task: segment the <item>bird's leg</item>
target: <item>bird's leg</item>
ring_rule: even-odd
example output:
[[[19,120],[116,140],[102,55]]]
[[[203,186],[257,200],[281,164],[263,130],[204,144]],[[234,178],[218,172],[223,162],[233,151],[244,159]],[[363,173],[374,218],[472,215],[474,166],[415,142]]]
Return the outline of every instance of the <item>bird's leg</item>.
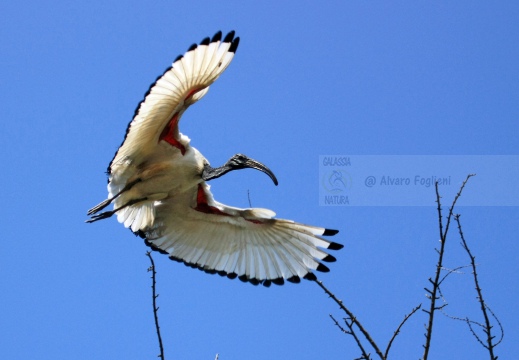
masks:
[[[138,178],[126,184],[124,188],[111,198],[107,199],[90,209],[87,213],[89,216],[94,214],[98,212],[108,206],[112,201],[118,197],[123,193],[129,190],[136,184],[143,180],[140,178]]]
[[[86,220],[87,223],[92,223],[99,220],[105,219],[110,217],[118,211],[119,211],[127,207],[135,204],[140,202],[148,200],[147,196],[146,198],[135,199],[131,200],[125,204],[118,208],[113,210],[104,212],[96,215],[93,215],[90,220]]]

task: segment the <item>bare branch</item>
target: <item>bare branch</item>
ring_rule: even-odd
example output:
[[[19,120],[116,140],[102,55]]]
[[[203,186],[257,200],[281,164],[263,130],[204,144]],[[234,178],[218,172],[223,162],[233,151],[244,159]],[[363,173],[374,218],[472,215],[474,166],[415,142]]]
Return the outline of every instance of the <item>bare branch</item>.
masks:
[[[385,352],[384,357],[387,360],[389,351],[394,340],[398,334],[399,334],[402,327],[411,316],[415,313],[421,308],[421,304],[419,304],[419,305],[412,309],[412,311],[404,317],[403,321],[400,324],[394,333],[388,344]]]
[[[449,210],[449,214],[447,218],[447,223],[444,234],[443,233],[442,240],[445,240],[447,235],[450,223],[455,205],[460,197],[465,186],[468,181],[471,177],[475,176],[475,174],[469,174],[464,181],[461,186],[460,189],[456,195],[451,206]],[[438,190],[438,184],[436,181],[436,190],[437,188]]]
[[[364,328],[361,323],[357,320],[353,313],[348,309],[345,306],[342,301],[337,298],[332,292],[328,290],[320,280],[316,279],[314,281],[324,290],[326,294],[336,302],[339,306],[348,316],[351,320],[353,325],[354,323],[362,333],[366,339],[370,344],[380,358],[380,359],[385,360],[384,356],[381,351],[368,332]]]
[[[477,324],[478,325],[482,327],[484,327],[482,324],[472,321],[468,318],[465,319],[465,320],[471,332],[476,339],[483,347],[488,349],[488,345],[487,347],[477,334],[473,328],[471,323]],[[493,359],[495,358],[490,358]]]
[[[333,316],[332,314],[329,314],[330,318],[333,320],[335,325],[344,333],[348,335],[352,335],[351,331],[349,330],[344,329]],[[345,320],[346,322],[346,319]]]
[[[151,266],[148,268],[148,272],[151,271],[152,273],[152,300],[154,317],[156,330],[157,335],[159,343],[160,353],[158,356],[161,360],[165,360],[164,352],[160,330],[158,318],[158,309],[159,309],[156,305],[156,299],[158,296],[156,293],[156,273],[154,261],[151,255],[150,250],[146,254],[149,258],[151,262]]]
[[[440,285],[449,275],[453,273],[460,274],[465,274],[462,272],[458,270],[465,268],[470,267],[470,265],[462,265],[464,266],[460,266],[453,269],[442,268],[442,270],[446,271],[447,273],[439,282]]]
[[[471,331],[478,341],[489,351],[490,359],[493,360],[497,360],[497,356],[494,355],[494,351],[495,345],[493,342],[494,337],[493,337],[491,332],[492,326],[487,312],[488,306],[485,304],[481,288],[479,284],[477,272],[476,268],[475,257],[471,252],[465,239],[462,229],[460,221],[460,215],[456,215],[455,219],[458,225],[458,228],[463,247],[466,251],[470,259],[472,268],[473,277],[475,285],[476,290],[478,295],[477,297],[481,307],[485,322],[485,326],[483,328],[484,333],[487,335],[486,344],[485,346],[482,342],[472,329],[471,324],[467,318],[467,323]],[[492,315],[496,318],[493,312]]]
[[[502,325],[499,319],[498,318],[488,305],[485,302],[485,306],[492,316],[496,321],[498,324],[500,328],[500,333],[501,335],[499,340],[494,344],[494,348],[502,342],[504,335],[504,330]]]
[[[350,324],[346,318],[344,320],[349,330],[344,329],[333,316],[333,315],[329,314],[330,318],[334,321],[335,325],[344,333],[348,335],[351,335],[355,340],[357,344],[357,345],[360,349],[362,354],[361,358],[358,359],[361,360],[371,360],[370,355],[365,350],[360,341],[353,328],[353,322],[352,320]]]
[[[442,310],[442,313],[447,317],[453,320],[461,321],[466,323],[468,325],[469,329],[478,342],[484,347],[486,348],[486,346],[474,330],[473,325],[476,325],[482,328],[486,327],[482,324],[478,322],[471,320],[467,317],[463,318],[454,316],[451,315],[446,313]]]
[[[436,269],[435,280],[432,282],[433,286],[432,290],[426,289],[430,295],[428,297],[431,301],[429,311],[424,310],[429,316],[428,323],[426,327],[426,334],[425,332],[426,341],[424,345],[424,353],[422,359],[427,360],[431,344],[434,314],[436,310],[440,309],[446,305],[439,308],[435,305],[439,297],[437,295],[440,284],[440,277],[443,266],[443,258],[445,250],[445,245],[454,207],[470,177],[474,176],[474,174],[469,174],[462,184],[450,207],[446,225],[443,231],[443,219],[441,207],[441,198],[438,187],[438,182],[435,183],[436,197],[438,216],[439,224],[440,240],[441,244],[439,252],[439,257]]]

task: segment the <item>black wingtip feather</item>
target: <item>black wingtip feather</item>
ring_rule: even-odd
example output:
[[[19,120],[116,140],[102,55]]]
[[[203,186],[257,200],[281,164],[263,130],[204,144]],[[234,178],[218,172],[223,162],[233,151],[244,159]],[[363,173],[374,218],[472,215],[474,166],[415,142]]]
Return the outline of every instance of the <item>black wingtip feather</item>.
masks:
[[[293,276],[291,277],[286,279],[288,282],[295,283],[295,284],[300,283],[300,278],[297,276]]]
[[[326,257],[321,260],[321,261],[328,262],[335,262],[336,260],[337,259],[333,256],[328,254]]]
[[[267,279],[261,280],[254,278],[250,278],[244,274],[239,276],[235,273],[228,273],[222,270],[208,269],[197,264],[189,263],[181,259],[171,255],[165,251],[159,248],[146,239],[146,233],[140,230],[134,233],[134,234],[143,238],[147,246],[151,247],[152,250],[157,251],[163,254],[167,254],[170,259],[177,262],[183,263],[185,266],[198,269],[210,274],[217,274],[221,276],[225,276],[231,280],[237,278],[243,282],[248,282],[256,286],[260,284],[266,287],[270,287],[271,284],[280,285],[284,285],[285,281],[296,284],[301,282],[301,278],[295,275],[287,279],[281,277],[273,279]],[[317,267],[315,271],[328,272],[330,271],[328,267],[320,263]],[[317,280],[317,277],[313,273],[309,272],[302,278],[309,280]],[[328,255],[320,261],[329,262],[337,261],[332,255]],[[331,242],[329,249],[339,249],[343,247],[342,245]]]
[[[316,269],[317,271],[322,272],[329,272],[330,270],[329,268],[321,263],[320,263]]]
[[[340,230],[326,229],[325,230],[323,234],[323,236],[331,236],[336,235],[339,231]]]
[[[270,280],[273,281],[271,282],[277,285],[283,285],[284,283],[284,279],[282,278],[278,278]]]
[[[234,37],[235,33],[234,29],[233,31],[230,31],[225,37],[223,41],[224,43],[228,43],[232,41]]]
[[[218,31],[213,37],[211,40],[211,42],[216,42],[220,41],[222,36],[222,32],[220,31]]]
[[[318,280],[317,279],[317,277],[312,273],[311,272],[307,273],[304,277],[304,279],[314,281]]]
[[[123,141],[114,155],[107,168],[106,173],[109,177],[112,172],[111,170],[113,162],[117,155],[121,147],[125,142],[130,131],[131,124],[137,115],[141,106],[146,99],[157,82],[162,76],[172,68],[172,66],[170,66],[159,76],[156,79],[150,86],[147,92],[145,93],[144,98],[136,107],[132,119],[127,127],[125,135]],[[239,42],[239,37],[233,40],[235,33],[234,31],[230,31],[226,36],[224,41],[231,43],[232,52],[236,52]],[[208,36],[201,41],[200,45],[209,45],[209,43],[221,41],[222,37],[222,32],[218,31],[211,39]],[[173,64],[182,59],[184,55],[178,55],[173,62]],[[198,45],[194,44],[188,49],[188,52],[195,49]]]
[[[231,44],[231,45],[228,51],[234,53],[236,53],[236,51],[238,47],[240,39],[238,36]]]
[[[330,242],[330,243],[327,249],[332,250],[339,250],[343,248],[344,246],[344,245],[334,242]]]
[[[194,44],[193,44],[188,48],[187,52],[195,50],[198,46],[196,43]]]

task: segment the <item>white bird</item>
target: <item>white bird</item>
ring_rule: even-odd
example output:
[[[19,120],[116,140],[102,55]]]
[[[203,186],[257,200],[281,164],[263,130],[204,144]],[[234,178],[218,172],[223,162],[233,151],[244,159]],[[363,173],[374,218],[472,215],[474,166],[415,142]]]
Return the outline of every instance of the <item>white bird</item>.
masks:
[[[127,129],[125,139],[108,167],[108,199],[87,211],[91,218],[86,222],[93,222],[116,214],[119,222],[144,239],[148,246],[168,255],[172,259],[207,272],[268,286],[272,283],[283,284],[285,280],[298,283],[302,277],[315,281],[314,270],[328,272],[328,268],[322,263],[336,260],[321,249],[337,250],[344,246],[319,237],[334,235],[339,231],[301,224],[289,220],[275,219],[273,210],[258,208],[241,209],[224,205],[214,200],[207,182],[235,169],[252,168],[265,172],[277,186],[277,179],[268,167],[242,154],[235,155],[222,167],[213,168],[202,154],[190,144],[190,139],[178,131],[179,120],[187,108],[202,98],[208,91],[210,86],[225,70],[235,55],[239,42],[233,30],[222,39],[222,32],[191,46],[183,56],[179,56],[148,90]],[[114,210],[98,213],[112,203]]]

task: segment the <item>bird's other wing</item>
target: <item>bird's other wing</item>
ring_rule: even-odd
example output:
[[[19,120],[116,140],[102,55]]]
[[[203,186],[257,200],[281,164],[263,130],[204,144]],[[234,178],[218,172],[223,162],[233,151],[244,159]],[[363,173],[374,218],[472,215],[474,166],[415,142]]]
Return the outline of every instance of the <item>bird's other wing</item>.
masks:
[[[151,85],[142,102],[138,105],[133,119],[128,126],[124,140],[111,162],[107,171],[109,175],[117,171],[119,167],[125,168],[129,164],[136,164],[154,150],[160,140],[164,140],[176,147],[183,153],[189,140],[186,136],[181,139],[181,135],[178,130],[178,123],[184,111],[191,105],[203,97],[207,92],[210,86],[222,73],[230,63],[237,49],[239,42],[239,38],[234,38],[234,31],[230,31],[222,41],[222,32],[216,33],[212,39],[206,38],[199,44],[193,44],[184,55],[178,57],[168,69]]]
[[[146,242],[152,248],[168,255],[172,259],[192,267],[231,278],[237,277],[243,281],[268,286],[272,283],[283,284],[285,280],[292,282],[299,282],[300,278],[317,279],[312,271],[330,271],[322,262],[331,262],[336,260],[322,249],[335,250],[341,249],[343,245],[320,238],[323,236],[335,235],[338,231],[301,224],[288,220],[274,219],[275,213],[269,210],[256,208],[242,209],[226,206],[214,200],[207,184],[204,182],[198,185],[197,191],[183,198],[167,199],[157,204],[154,226],[137,232]]]

